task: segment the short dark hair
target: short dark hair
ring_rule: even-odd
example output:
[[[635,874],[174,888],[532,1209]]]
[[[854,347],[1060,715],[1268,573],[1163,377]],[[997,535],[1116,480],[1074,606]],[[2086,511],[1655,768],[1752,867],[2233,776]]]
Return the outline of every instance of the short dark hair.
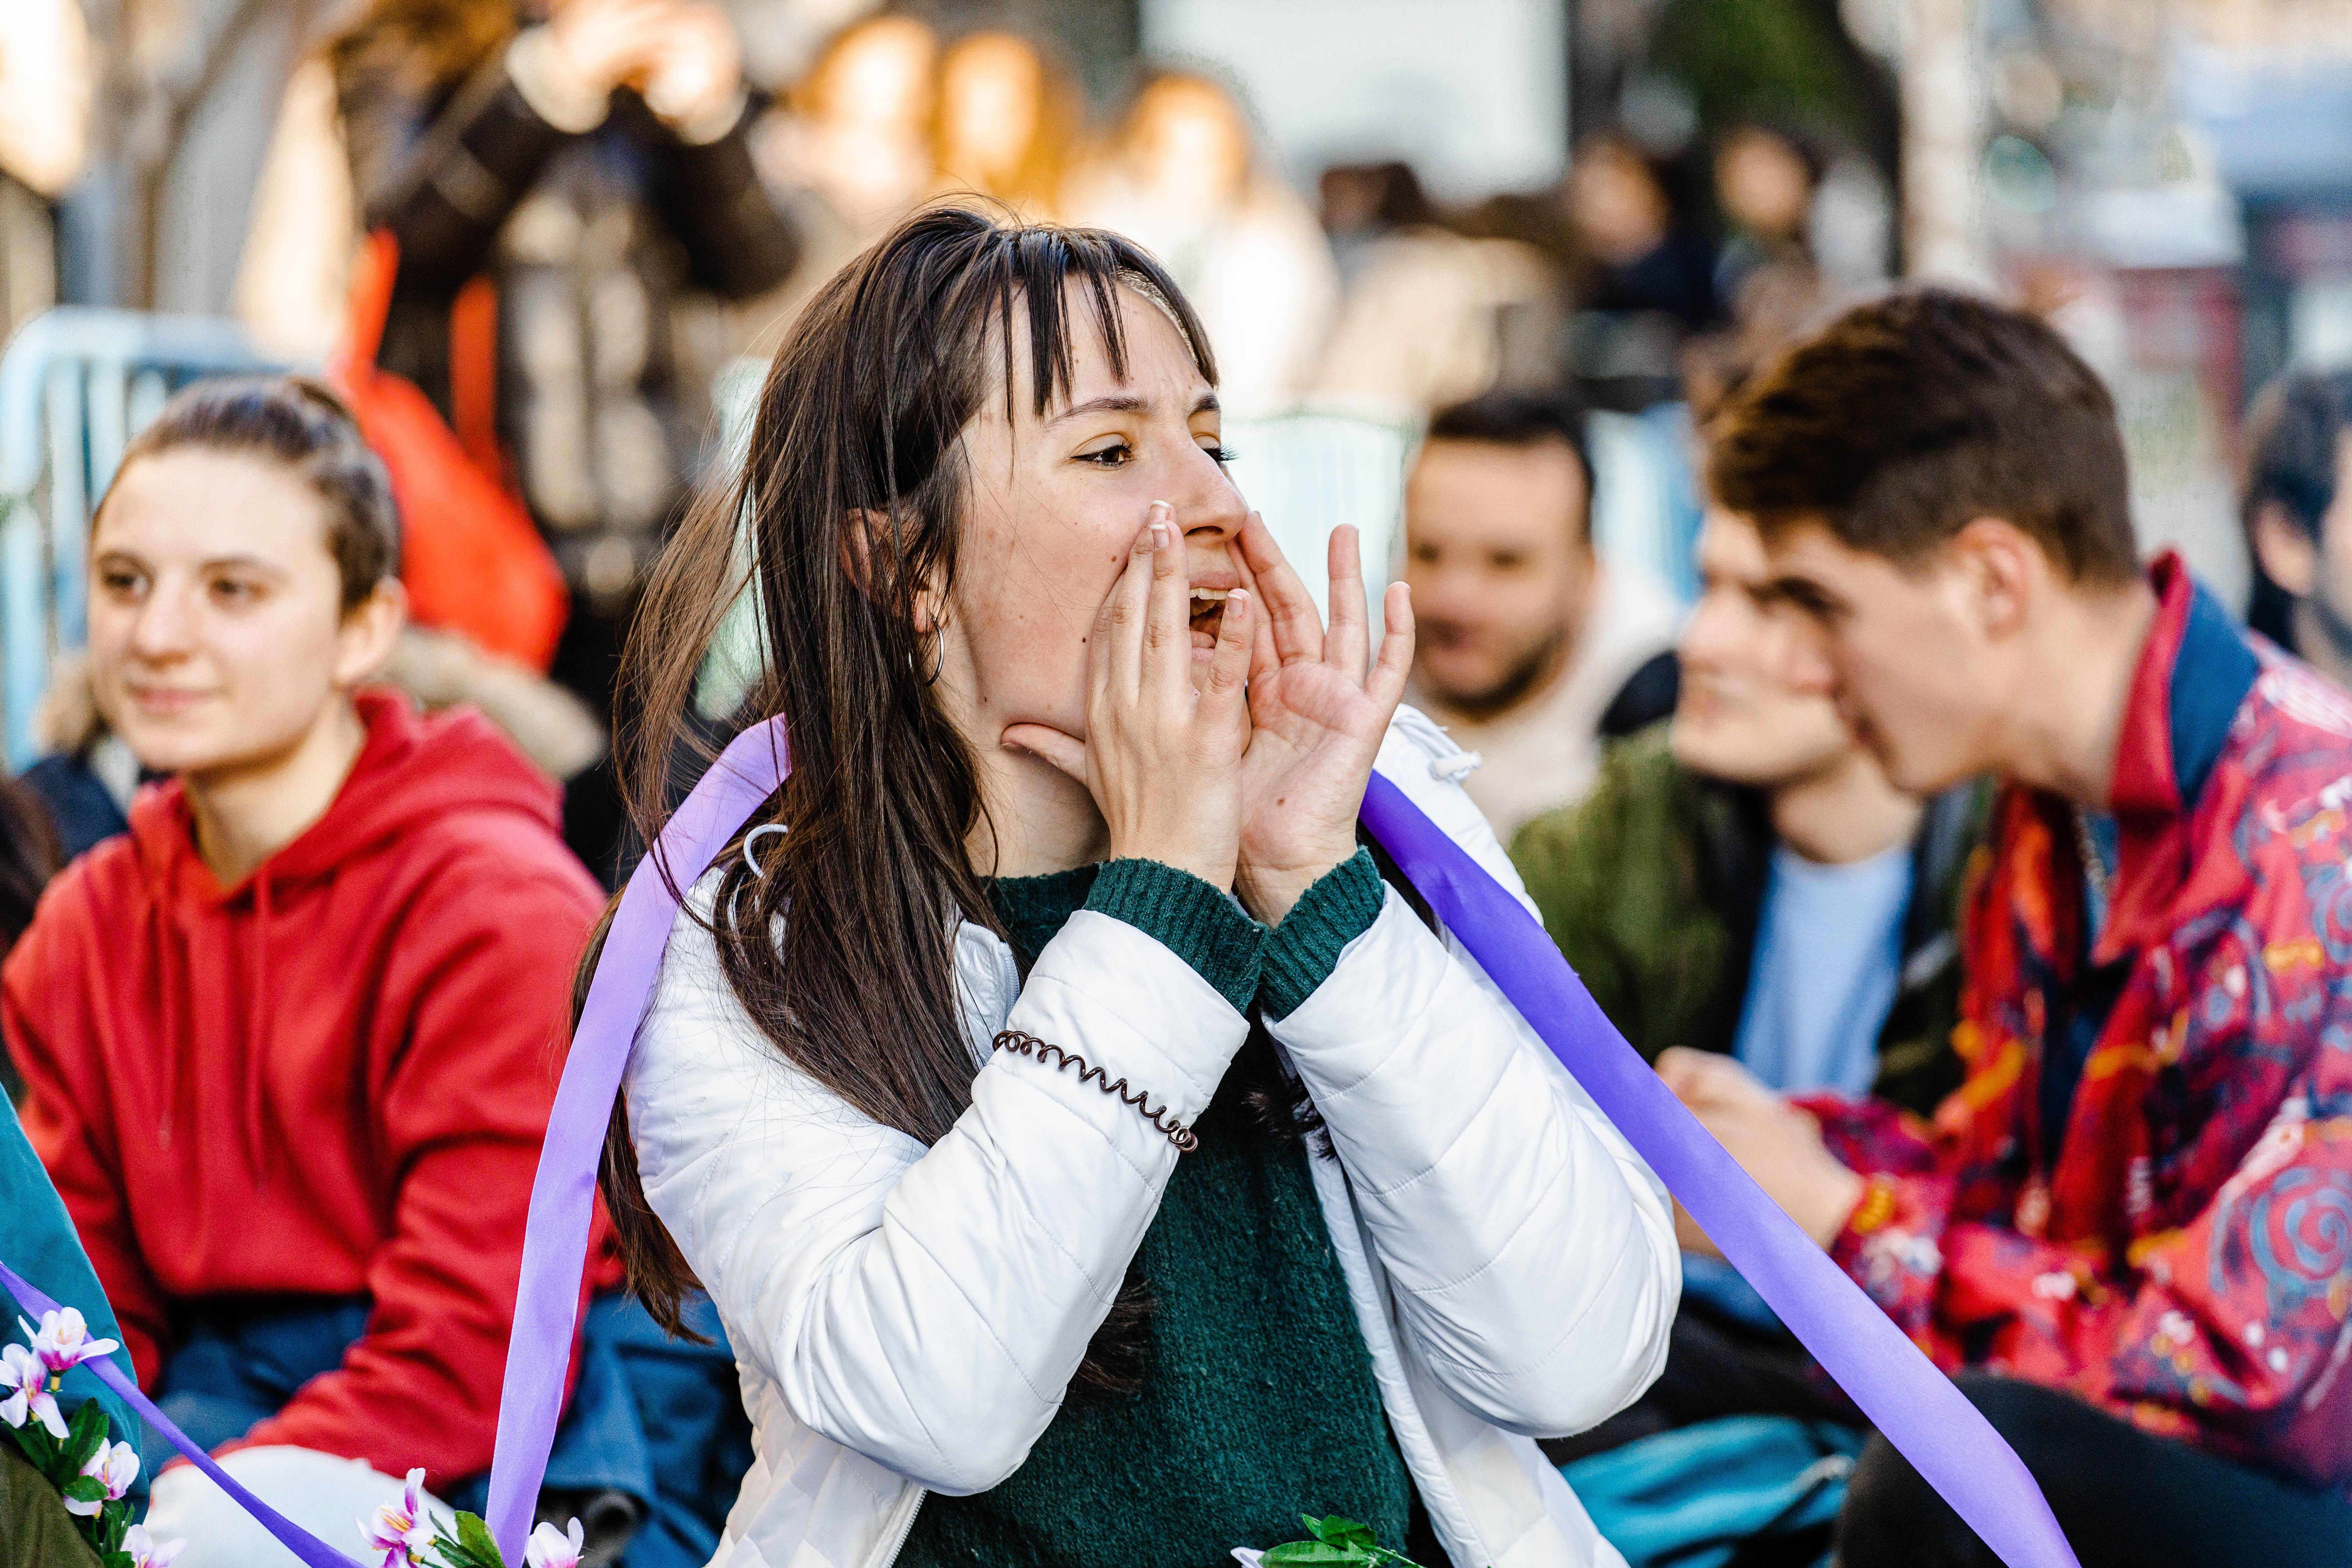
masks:
[[[1709,480],[1716,499],[1768,531],[1812,519],[1849,547],[1905,563],[1921,559],[1978,517],[2000,516],[2032,536],[2074,581],[2113,584],[2135,579],[2140,565],[2130,514],[2127,467],[2113,400],[2101,380],[2049,324],[2029,313],[1943,289],[1892,294],[1854,308],[1790,350],[1730,402],[1711,450]]]
[[[2246,474],[2241,503],[2249,525],[2263,505],[2277,503],[2315,542],[2325,516],[2336,502],[2344,436],[2352,424],[2352,370],[2293,373],[2274,382],[2258,396],[2248,418]]]
[[[1426,441],[1455,441],[1524,448],[1555,441],[1565,444],[1578,463],[1586,485],[1586,520],[1588,535],[1598,487],[1591,450],[1588,413],[1580,396],[1567,388],[1496,390],[1442,408],[1432,417],[1425,434]]]
[[[327,506],[326,543],[340,570],[341,607],[346,614],[361,605],[398,569],[399,521],[388,471],[366,442],[349,406],[325,384],[306,376],[223,376],[198,381],[178,392],[127,447],[116,470],[117,480],[139,460],[184,447],[257,454],[275,459],[309,486]]]

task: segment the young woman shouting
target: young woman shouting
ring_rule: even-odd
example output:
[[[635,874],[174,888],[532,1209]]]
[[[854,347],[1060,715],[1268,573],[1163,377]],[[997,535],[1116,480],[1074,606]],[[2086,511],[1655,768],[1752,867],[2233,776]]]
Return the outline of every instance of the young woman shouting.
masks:
[[[780,355],[763,392],[740,493],[686,529],[660,569],[632,658],[647,714],[633,769],[653,829],[697,668],[740,580],[735,520],[745,519],[765,662],[743,719],[783,717],[792,771],[751,832],[691,889],[626,1079],[606,1187],[656,1315],[695,1279],[709,1289],[739,1360],[759,1448],[718,1563],[1209,1566],[1297,1536],[1300,1512],[1340,1512],[1466,1568],[1616,1562],[1529,1437],[1581,1430],[1629,1403],[1658,1371],[1679,1280],[1667,1208],[1653,1179],[1474,963],[1358,846],[1354,815],[1376,765],[1515,889],[1507,861],[1452,777],[1457,752],[1398,699],[1412,649],[1409,605],[1392,588],[1374,662],[1351,530],[1331,543],[1331,628],[1225,473],[1210,348],[1173,283],[1138,247],[1111,236],[934,210],[913,218],[827,285]]]

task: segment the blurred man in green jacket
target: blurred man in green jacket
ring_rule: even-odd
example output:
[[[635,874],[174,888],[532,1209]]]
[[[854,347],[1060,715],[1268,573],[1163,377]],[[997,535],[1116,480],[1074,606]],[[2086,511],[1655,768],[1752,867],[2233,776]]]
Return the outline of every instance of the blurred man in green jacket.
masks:
[[[1959,997],[1954,927],[1961,877],[1981,826],[1979,791],[1964,787],[1924,803],[1892,787],[1833,707],[1827,667],[1803,618],[1769,595],[1762,541],[1749,522],[1712,511],[1698,542],[1704,590],[1681,637],[1682,685],[1674,718],[1612,746],[1587,798],[1532,820],[1514,837],[1510,851],[1555,940],[1605,1012],[1647,1059],[1674,1046],[1734,1054],[1769,1086],[1788,1093],[1827,1089],[1874,1094],[1925,1115],[1961,1077],[1948,1040]]]

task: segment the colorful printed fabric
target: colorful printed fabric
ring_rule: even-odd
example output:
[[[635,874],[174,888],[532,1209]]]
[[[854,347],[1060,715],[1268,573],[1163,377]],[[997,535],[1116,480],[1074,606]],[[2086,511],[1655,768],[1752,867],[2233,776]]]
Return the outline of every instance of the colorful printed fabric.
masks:
[[[2120,849],[2109,917],[2085,956],[2084,875],[2071,808],[2052,795],[2011,788],[1997,805],[1992,844],[1975,873],[1963,932],[1967,979],[1956,1043],[1969,1074],[1928,1126],[1881,1104],[1810,1100],[1833,1153],[1872,1179],[1832,1255],[1942,1366],[1984,1365],[2077,1394],[2147,1428],[2352,1494],[2352,700],[2239,628],[2169,554],[2151,569],[2161,605],[2136,674],[2122,726],[2113,797]],[[2041,1155],[2044,1041],[2064,1037],[2070,997],[2114,994],[2083,1063],[2053,1165]]]

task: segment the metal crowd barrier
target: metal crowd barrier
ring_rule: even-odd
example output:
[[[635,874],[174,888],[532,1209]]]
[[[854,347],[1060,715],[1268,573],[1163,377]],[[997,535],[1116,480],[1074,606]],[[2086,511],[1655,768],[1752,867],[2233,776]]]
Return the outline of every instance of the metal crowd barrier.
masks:
[[[84,307],[59,307],[28,321],[0,356],[0,724],[7,769],[18,772],[37,757],[32,720],[58,655],[79,648],[85,641],[85,574],[89,513],[110,480],[125,447],[179,386],[208,375],[273,368],[233,321]]]

